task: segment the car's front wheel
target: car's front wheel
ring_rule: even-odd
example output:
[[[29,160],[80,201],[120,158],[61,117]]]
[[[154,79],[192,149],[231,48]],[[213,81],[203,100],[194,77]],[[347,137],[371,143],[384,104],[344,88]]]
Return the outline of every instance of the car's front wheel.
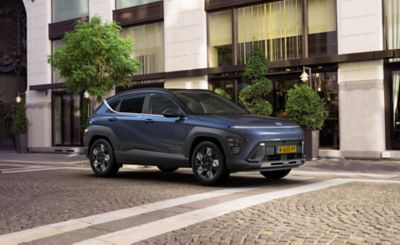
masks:
[[[228,169],[226,168],[222,151],[217,145],[212,142],[206,141],[197,145],[193,151],[191,158],[192,169],[194,174],[196,178],[201,184],[206,185],[212,185],[216,184],[220,181],[228,177],[230,173]]]
[[[288,170],[283,170],[267,171],[260,171],[261,174],[265,177],[269,179],[280,179],[286,176],[290,173],[291,169],[286,169]]]
[[[96,176],[105,177],[111,176],[117,173],[120,167],[115,160],[114,153],[113,149],[111,145],[107,140],[103,139],[97,139],[92,145],[90,151],[90,164],[92,169]]]

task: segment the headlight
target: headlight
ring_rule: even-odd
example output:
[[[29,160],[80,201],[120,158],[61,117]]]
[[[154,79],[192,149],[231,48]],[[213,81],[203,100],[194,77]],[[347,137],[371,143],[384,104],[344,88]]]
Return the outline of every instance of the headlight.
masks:
[[[226,140],[232,154],[236,154],[240,153],[241,150],[244,145],[244,140],[239,137],[234,137],[228,136]]]

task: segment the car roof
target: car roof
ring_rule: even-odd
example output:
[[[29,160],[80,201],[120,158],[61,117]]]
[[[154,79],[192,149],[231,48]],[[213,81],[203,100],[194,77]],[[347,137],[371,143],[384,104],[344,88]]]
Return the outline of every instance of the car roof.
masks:
[[[117,94],[106,99],[107,101],[122,96],[130,94],[141,93],[142,93],[161,92],[169,94],[172,94],[172,92],[181,92],[185,91],[194,92],[211,92],[210,90],[202,89],[174,89],[156,88],[141,88],[139,89],[133,89],[121,92]]]

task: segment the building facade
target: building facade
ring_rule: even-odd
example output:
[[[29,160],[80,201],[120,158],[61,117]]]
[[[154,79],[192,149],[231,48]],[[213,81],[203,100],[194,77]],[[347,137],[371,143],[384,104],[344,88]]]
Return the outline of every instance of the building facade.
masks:
[[[132,88],[147,87],[225,89],[237,103],[240,90],[247,84],[241,75],[252,49],[256,45],[263,49],[270,63],[269,77],[273,83],[273,90],[270,97],[274,109],[273,116],[285,117],[285,103],[288,90],[295,84],[301,82],[299,76],[305,69],[310,75],[309,85],[325,100],[329,110],[329,116],[321,133],[321,156],[357,158],[400,158],[400,121],[399,108],[400,82],[400,2],[395,0],[85,0],[19,0],[26,12],[26,18],[18,21],[26,25],[26,101],[29,120],[29,146],[31,151],[47,151],[72,150],[82,145],[82,125],[86,120],[89,102],[81,95],[68,94],[62,81],[47,63],[47,58],[56,48],[61,46],[64,33],[72,30],[76,19],[84,21],[93,16],[100,16],[107,21],[115,20],[123,27],[121,34],[135,39],[134,56],[140,61],[141,66],[132,84]],[[23,83],[10,94],[22,92],[25,88]],[[0,41],[0,51],[5,46]]]

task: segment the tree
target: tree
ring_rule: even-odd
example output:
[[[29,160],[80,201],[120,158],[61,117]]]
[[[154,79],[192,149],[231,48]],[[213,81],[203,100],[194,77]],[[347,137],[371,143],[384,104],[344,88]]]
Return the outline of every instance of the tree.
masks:
[[[272,112],[272,106],[267,100],[267,95],[271,92],[272,88],[272,83],[269,79],[265,78],[268,71],[268,63],[265,57],[263,50],[257,47],[252,50],[251,58],[249,59],[243,74],[243,78],[251,83],[241,90],[239,97],[240,101],[250,113],[260,115],[264,115],[269,116]]]
[[[286,104],[286,109],[289,115],[289,118],[299,124],[302,128],[310,130],[319,130],[323,127],[324,122],[328,115],[328,112],[324,101],[320,98],[318,94],[309,87],[303,84],[299,84],[301,85],[296,85],[288,91],[288,98]]]
[[[132,81],[132,77],[138,66],[138,62],[131,57],[133,49],[133,40],[128,38],[124,38],[119,35],[121,28],[115,22],[103,23],[100,17],[94,17],[88,22],[77,22],[74,31],[65,34],[64,41],[65,46],[56,50],[53,55],[49,56],[48,61],[54,69],[58,71],[61,77],[64,78],[68,92],[79,94],[86,91],[98,101],[115,86],[129,86]]]

